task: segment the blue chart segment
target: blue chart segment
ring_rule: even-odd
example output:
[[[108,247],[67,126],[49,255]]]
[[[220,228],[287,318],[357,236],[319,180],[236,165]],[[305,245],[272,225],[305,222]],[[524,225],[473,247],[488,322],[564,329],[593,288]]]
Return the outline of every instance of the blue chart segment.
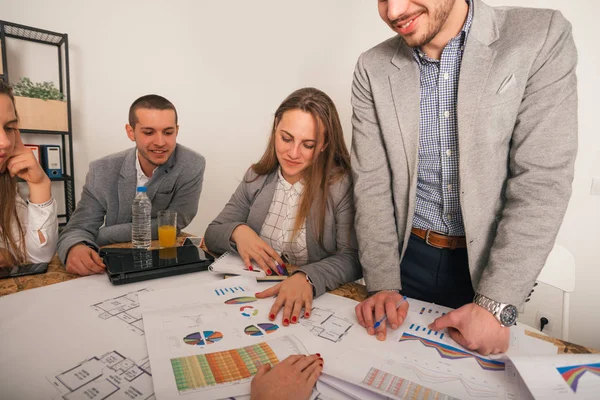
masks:
[[[234,294],[237,294],[245,292],[244,288],[240,286],[232,286],[234,287],[229,287],[216,289],[214,290],[217,295],[218,296],[222,296]]]
[[[410,325],[409,329],[422,334],[429,335],[433,338],[435,338],[439,337],[439,339],[443,339],[445,336],[445,334],[434,331],[430,329],[425,326],[414,323]]]

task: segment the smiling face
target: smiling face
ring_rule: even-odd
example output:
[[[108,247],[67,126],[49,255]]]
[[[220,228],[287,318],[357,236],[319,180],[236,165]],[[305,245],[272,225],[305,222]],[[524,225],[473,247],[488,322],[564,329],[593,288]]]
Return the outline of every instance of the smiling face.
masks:
[[[298,109],[294,109],[284,112],[275,129],[275,150],[278,161],[281,167],[283,177],[292,185],[302,179],[304,171],[312,164],[315,152],[320,152],[322,148],[322,139],[318,139],[317,134],[317,126],[314,118],[311,114]]]
[[[170,109],[164,110],[140,108],[135,111],[137,121],[134,127],[128,124],[126,129],[128,136],[131,140],[136,142],[136,146],[139,154],[139,160],[143,171],[147,176],[151,176],[154,169],[159,166],[165,164],[175,149],[178,130],[175,111]]]
[[[17,125],[18,121],[13,102],[7,94],[0,94],[0,173],[5,170],[8,159],[12,154],[15,146],[15,139],[18,127]]]
[[[420,47],[429,43],[442,31],[457,0],[378,0],[378,5],[380,17],[396,32],[403,38],[410,47]]]

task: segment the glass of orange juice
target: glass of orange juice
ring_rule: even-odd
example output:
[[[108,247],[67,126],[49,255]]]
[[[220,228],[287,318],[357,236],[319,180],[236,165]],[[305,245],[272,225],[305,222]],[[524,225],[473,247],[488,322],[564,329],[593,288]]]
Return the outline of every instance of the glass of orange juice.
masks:
[[[177,212],[172,210],[163,210],[157,212],[158,226],[158,230],[159,246],[164,248],[167,247],[176,247],[177,231]]]

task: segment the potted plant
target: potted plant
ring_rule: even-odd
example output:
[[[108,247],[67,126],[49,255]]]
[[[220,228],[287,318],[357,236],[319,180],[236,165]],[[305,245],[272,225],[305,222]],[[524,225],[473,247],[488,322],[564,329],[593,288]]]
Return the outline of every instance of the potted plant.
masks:
[[[22,129],[28,129],[52,131],[68,131],[68,127],[67,104],[64,100],[64,95],[56,88],[52,82],[34,83],[28,78],[24,77],[18,82],[14,86],[15,101],[19,116],[19,127]]]

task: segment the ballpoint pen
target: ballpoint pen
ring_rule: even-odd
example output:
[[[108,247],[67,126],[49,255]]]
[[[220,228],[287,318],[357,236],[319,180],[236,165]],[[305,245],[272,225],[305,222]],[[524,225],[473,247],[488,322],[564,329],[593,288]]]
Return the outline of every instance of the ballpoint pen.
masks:
[[[378,328],[381,324],[385,322],[387,318],[387,314],[384,314],[384,316],[374,324],[374,329]],[[398,301],[396,305],[396,310],[405,300],[406,302],[407,297],[406,296],[402,296],[404,297],[399,301]]]

